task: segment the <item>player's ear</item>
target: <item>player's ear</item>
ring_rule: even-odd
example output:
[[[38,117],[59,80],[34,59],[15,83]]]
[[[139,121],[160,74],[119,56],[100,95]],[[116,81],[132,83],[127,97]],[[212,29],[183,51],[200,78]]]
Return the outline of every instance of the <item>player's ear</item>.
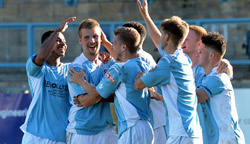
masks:
[[[122,50],[125,51],[127,50],[127,45],[126,44],[122,44]]]
[[[81,39],[82,38],[78,37],[78,41],[81,46]]]
[[[201,47],[202,43],[202,40],[200,40],[198,46],[199,47]]]
[[[170,34],[166,33],[164,38],[165,42],[168,42],[170,39]]]
[[[214,58],[216,56],[216,52],[215,51],[211,51],[209,56],[210,58]]]

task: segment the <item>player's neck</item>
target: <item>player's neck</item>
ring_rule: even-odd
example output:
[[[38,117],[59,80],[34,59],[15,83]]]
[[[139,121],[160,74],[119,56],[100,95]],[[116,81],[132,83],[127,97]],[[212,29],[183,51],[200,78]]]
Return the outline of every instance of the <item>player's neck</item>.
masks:
[[[98,61],[98,54],[96,55],[92,55],[83,53],[86,58],[91,62],[96,64]]]
[[[137,53],[132,54],[127,51],[122,55],[122,62],[125,62],[129,60],[130,59],[137,58],[138,57]]]
[[[198,58],[196,53],[193,53],[188,55],[192,62],[192,68],[198,63],[199,59],[200,58]]]
[[[206,76],[207,75],[212,71],[215,66],[216,62],[214,61],[207,61],[209,62],[204,65],[206,66],[203,66]]]
[[[165,48],[164,50],[165,50],[167,55],[171,54],[175,54],[174,53],[178,48],[182,48],[180,47],[176,46],[171,42],[169,42]]]
[[[52,66],[59,67],[61,64],[60,57],[56,58],[50,57],[46,60],[46,63]]]

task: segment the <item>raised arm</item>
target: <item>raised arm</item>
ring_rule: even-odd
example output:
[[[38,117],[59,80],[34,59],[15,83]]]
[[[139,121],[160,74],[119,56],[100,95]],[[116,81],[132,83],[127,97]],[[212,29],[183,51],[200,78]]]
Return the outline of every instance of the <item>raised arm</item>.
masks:
[[[161,33],[157,27],[154,23],[149,14],[148,9],[148,5],[147,0],[143,0],[143,6],[140,1],[141,0],[137,0],[138,7],[141,14],[146,24],[150,37],[157,48],[159,47],[160,43],[160,41]]]
[[[68,27],[68,23],[72,22],[77,18],[75,17],[71,17],[67,19],[63,22],[62,23],[50,36],[42,45],[40,49],[38,54],[34,60],[34,63],[37,65],[41,66],[45,62],[52,51],[53,48],[55,44],[59,34],[60,33],[64,32]]]
[[[111,47],[112,47],[112,43],[108,40],[104,32],[102,30],[101,33],[101,40],[102,40],[101,44],[106,48],[113,58],[114,58],[114,54],[113,51]]]

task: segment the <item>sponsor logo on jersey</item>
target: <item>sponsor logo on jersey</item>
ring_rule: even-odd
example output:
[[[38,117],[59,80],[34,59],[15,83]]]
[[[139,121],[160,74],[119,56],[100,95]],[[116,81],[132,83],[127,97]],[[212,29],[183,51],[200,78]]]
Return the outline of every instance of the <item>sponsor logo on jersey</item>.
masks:
[[[45,79],[44,83],[44,87],[47,87],[55,89],[60,89],[68,91],[68,86],[66,85],[61,84],[53,83],[49,81],[46,81]]]
[[[105,75],[107,78],[108,79],[113,83],[117,82],[116,81],[110,74],[110,73],[107,72]]]

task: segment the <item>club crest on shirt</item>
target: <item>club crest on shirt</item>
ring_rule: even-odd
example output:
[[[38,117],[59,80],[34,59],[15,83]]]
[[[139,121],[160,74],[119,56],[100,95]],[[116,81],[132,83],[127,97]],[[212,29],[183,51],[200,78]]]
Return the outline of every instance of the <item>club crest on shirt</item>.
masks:
[[[116,81],[110,74],[110,73],[107,72],[105,75],[107,78],[108,79],[113,83],[117,82]]]
[[[99,89],[103,89],[103,84],[100,84]]]

